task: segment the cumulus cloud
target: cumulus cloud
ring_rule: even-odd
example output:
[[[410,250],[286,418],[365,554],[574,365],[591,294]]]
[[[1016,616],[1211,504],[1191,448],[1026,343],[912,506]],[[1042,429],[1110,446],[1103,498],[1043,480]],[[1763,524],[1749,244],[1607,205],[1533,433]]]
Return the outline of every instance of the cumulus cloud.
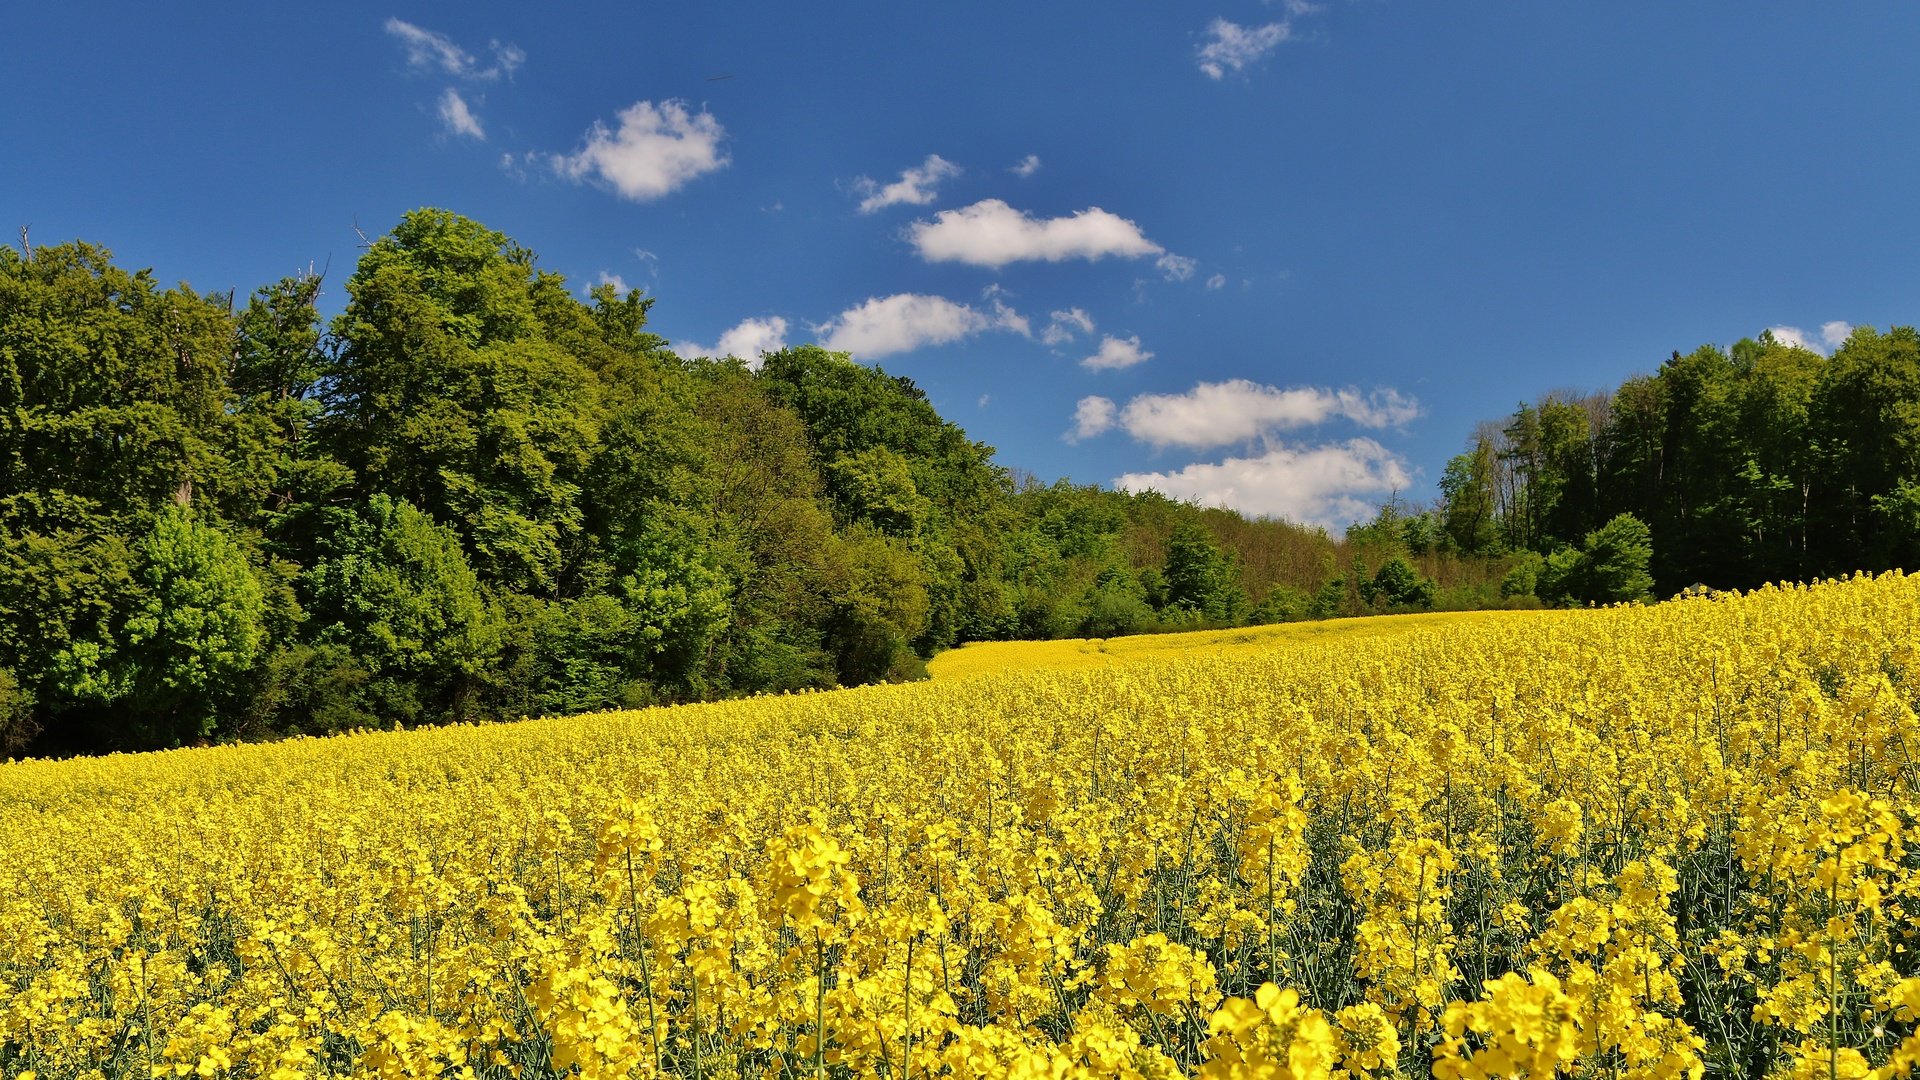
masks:
[[[511,43],[491,42],[489,48],[495,62],[482,68],[476,57],[444,35],[395,18],[388,18],[384,30],[399,41],[407,52],[408,66],[417,71],[436,71],[456,77],[485,81],[512,75],[525,61],[525,52]]]
[[[1113,427],[1117,409],[1116,403],[1110,399],[1099,396],[1087,396],[1078,401],[1074,417],[1075,426],[1064,438],[1069,442],[1075,442],[1100,435]]]
[[[854,189],[864,196],[858,207],[860,213],[869,214],[889,206],[904,204],[927,205],[937,197],[937,186],[941,181],[959,175],[961,168],[932,153],[921,165],[904,170],[897,181],[883,185],[863,175],[854,181]]]
[[[1850,323],[1836,320],[1822,323],[1818,335],[1810,334],[1797,327],[1782,325],[1769,327],[1768,331],[1779,343],[1804,349],[1825,355],[1843,344],[1854,328]]]
[[[1127,473],[1113,481],[1118,489],[1133,492],[1154,490],[1173,498],[1232,509],[1249,516],[1274,518],[1334,528],[1371,514],[1379,496],[1407,486],[1412,478],[1403,460],[1372,439],[1358,438],[1347,441],[1300,447],[1276,446],[1255,457],[1232,457],[1217,463],[1197,463],[1172,472]]]
[[[460,93],[451,87],[444,91],[439,102],[438,110],[440,118],[450,133],[469,137],[484,141],[486,137],[482,125]]]
[[[786,347],[787,320],[779,315],[765,318],[747,318],[722,334],[717,344],[711,347],[689,342],[676,342],[675,351],[684,357],[734,357],[745,361],[749,368],[758,369],[764,353],[777,352]]]
[[[1256,26],[1244,26],[1216,17],[1206,28],[1206,39],[1197,52],[1199,68],[1211,79],[1220,80],[1230,71],[1237,72],[1266,55],[1293,36],[1291,24],[1285,21]]]
[[[1041,168],[1041,159],[1036,154],[1029,154],[1016,164],[1010,167],[1009,171],[1021,178],[1026,178],[1031,176]]]
[[[1103,338],[1097,353],[1080,360],[1081,366],[1091,370],[1106,370],[1127,368],[1144,362],[1155,356],[1152,352],[1144,349],[1137,335],[1122,339],[1107,334]]]
[[[923,259],[929,262],[960,262],[994,269],[1016,261],[1034,260],[1056,262],[1072,259],[1096,260],[1109,256],[1133,258],[1161,254],[1164,249],[1147,239],[1135,223],[1095,207],[1068,216],[1048,219],[1035,218],[997,199],[987,199],[963,208],[938,212],[933,221],[914,221],[907,235]]]
[[[1030,332],[1026,319],[996,298],[989,313],[937,296],[910,293],[872,298],[816,328],[826,348],[848,352],[863,358],[876,358],[932,345],[949,344],[996,328],[1026,335]]]
[[[1201,383],[1182,394],[1143,394],[1130,400],[1119,420],[1133,437],[1158,447],[1179,446],[1202,448],[1240,444],[1276,432],[1343,418],[1365,427],[1378,428],[1401,425],[1419,414],[1418,402],[1389,388],[1364,395],[1352,387],[1338,390],[1310,387],[1282,389],[1241,379],[1218,383]]]
[[[576,181],[596,180],[612,187],[620,196],[638,202],[660,198],[701,175],[725,167],[730,160],[721,146],[726,131],[709,112],[691,113],[682,101],[670,100],[657,105],[649,101],[638,102],[619,113],[619,128],[613,131],[597,120],[587,133],[584,147],[572,155],[554,155],[551,162],[557,174]]]
[[[1043,343],[1050,346],[1058,346],[1071,342],[1077,333],[1091,334],[1095,328],[1094,320],[1087,312],[1075,306],[1070,309],[1052,311],[1048,325],[1040,337]]]

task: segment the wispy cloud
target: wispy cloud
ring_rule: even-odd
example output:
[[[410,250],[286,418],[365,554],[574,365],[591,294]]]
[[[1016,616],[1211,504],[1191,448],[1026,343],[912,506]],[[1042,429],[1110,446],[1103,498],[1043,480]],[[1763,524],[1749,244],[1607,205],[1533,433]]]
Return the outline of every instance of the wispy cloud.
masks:
[[[1049,346],[1059,346],[1071,342],[1077,334],[1091,334],[1095,328],[1094,320],[1087,312],[1075,306],[1071,309],[1051,311],[1049,323],[1041,335],[1042,342]]]
[[[384,25],[385,31],[401,43],[407,54],[408,66],[417,71],[435,71],[458,78],[485,81],[511,76],[525,61],[526,53],[512,43],[490,42],[489,49],[493,62],[485,66],[472,54],[445,35],[396,18],[389,18]]]
[[[930,154],[921,165],[903,170],[898,181],[883,185],[863,175],[854,181],[854,189],[863,196],[858,208],[860,213],[869,214],[892,205],[926,205],[936,199],[938,183],[960,174],[961,168],[935,154]]]
[[[485,141],[486,136],[483,127],[463,97],[456,89],[449,87],[443,93],[439,102],[438,111],[440,118],[450,133]]]
[[[592,179],[607,184],[619,195],[636,203],[660,198],[702,175],[725,167],[730,161],[722,145],[726,132],[709,112],[691,113],[682,101],[670,100],[656,105],[649,101],[639,101],[618,114],[619,127],[611,130],[597,120],[587,133],[583,147],[573,154],[552,156],[553,167],[559,175],[577,181]]]
[[[1219,290],[1224,287],[1226,283],[1226,279],[1224,274],[1216,273],[1208,278],[1205,283],[1205,288],[1211,291]]]
[[[1064,217],[1041,219],[1014,209],[1002,200],[988,199],[960,209],[940,211],[932,221],[918,220],[909,227],[908,237],[922,258],[929,262],[958,262],[994,269],[1016,261],[1096,260],[1110,256],[1129,258],[1163,254],[1163,248],[1147,239],[1135,223],[1096,207]]]
[[[1022,179],[1030,177],[1040,170],[1042,163],[1038,155],[1029,154],[1008,169]]]
[[[1168,281],[1187,281],[1193,276],[1198,266],[1198,260],[1189,257],[1168,253],[1156,260],[1156,266]]]
[[[1243,26],[1222,18],[1215,18],[1205,30],[1206,37],[1197,53],[1197,61],[1201,71],[1214,80],[1221,80],[1230,72],[1237,72],[1265,56],[1293,36],[1291,22],[1283,21],[1256,26]]]

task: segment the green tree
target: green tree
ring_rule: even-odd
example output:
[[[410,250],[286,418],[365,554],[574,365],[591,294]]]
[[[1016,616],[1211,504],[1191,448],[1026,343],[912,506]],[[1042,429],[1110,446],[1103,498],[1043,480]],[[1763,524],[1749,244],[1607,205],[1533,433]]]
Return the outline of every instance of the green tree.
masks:
[[[828,646],[834,653],[840,682],[846,685],[914,677],[925,672],[908,644],[923,631],[928,615],[928,599],[921,564],[903,542],[860,525],[848,533],[834,552],[839,587],[834,591],[834,611],[828,634]]]
[[[363,495],[379,492],[403,499],[458,531],[484,580],[522,593],[556,594],[583,529],[582,483],[599,437],[598,383],[588,365],[564,344],[590,341],[597,331],[593,315],[568,295],[560,277],[535,271],[532,254],[498,233],[444,210],[418,210],[369,247],[346,286],[350,300],[332,328],[339,345],[326,369],[322,433],[331,454],[357,471]]]
[[[500,611],[489,601],[462,552],[457,535],[405,501],[377,494],[360,514],[334,514],[336,529],[321,559],[306,572],[309,606],[318,642],[343,645],[368,672],[363,709],[381,720],[408,724],[475,717],[473,693],[502,648],[504,627]]]
[[[1471,450],[1449,460],[1440,483],[1443,500],[1443,529],[1456,550],[1470,554],[1490,551],[1497,542],[1498,527],[1494,481],[1496,463],[1494,447],[1488,439],[1477,439]]]
[[[1420,576],[1414,568],[1402,558],[1396,556],[1387,560],[1376,573],[1372,582],[1374,599],[1389,609],[1431,609],[1435,598],[1436,586],[1432,579]]]
[[[7,758],[26,749],[40,730],[34,711],[32,697],[17,681],[10,670],[0,666],[0,758]]]
[[[631,613],[633,648],[647,660],[646,673],[653,681],[685,694],[703,690],[708,674],[704,667],[711,648],[725,631],[731,612],[729,585],[714,558],[714,544],[701,534],[698,520],[685,513],[653,516],[619,553],[616,561],[622,572],[616,588],[625,608]]]
[[[38,729],[42,749],[71,752],[109,747],[137,748],[116,705],[132,691],[128,679],[133,667],[122,659],[127,615],[142,602],[132,549],[118,535],[61,530],[50,534],[0,532],[0,651],[0,666],[10,669],[24,697],[32,702],[31,719],[15,727]]]
[[[1540,580],[1546,566],[1546,558],[1534,550],[1516,554],[1498,589],[1503,598],[1537,595]]]
[[[1563,548],[1550,555],[1539,572],[1537,591],[1541,599],[1554,603],[1611,604],[1649,599],[1654,582],[1649,570],[1654,550],[1648,526],[1630,514],[1620,514],[1586,536],[1580,549]]]
[[[1169,609],[1188,612],[1208,622],[1227,624],[1238,618],[1245,603],[1245,595],[1239,583],[1237,569],[1210,532],[1202,526],[1189,524],[1178,527],[1170,539],[1163,572]]]
[[[1147,602],[1144,589],[1137,576],[1121,566],[1110,565],[1103,568],[1095,578],[1084,599],[1085,615],[1078,630],[1080,637],[1105,638],[1143,632],[1154,624],[1154,612]]]
[[[136,714],[144,742],[173,746],[214,736],[267,647],[265,591],[245,553],[222,528],[200,519],[185,505],[173,505],[161,512],[137,549],[141,598],[127,618],[122,662],[133,665],[127,707]]]
[[[232,327],[220,299],[200,297],[185,286],[162,292],[149,272],[129,273],[114,266],[107,250],[78,243],[34,249],[31,255],[0,247],[0,519],[44,534],[71,528],[141,530],[137,520],[184,490],[225,499],[235,487],[235,469],[224,453],[232,418],[224,374],[233,351]]]
[[[918,493],[908,460],[884,446],[873,446],[859,451],[844,454],[829,463],[827,473],[829,489],[853,520],[867,522],[888,535],[910,538],[918,535],[931,510],[930,502]]]
[[[1585,538],[1582,553],[1583,599],[1596,603],[1611,603],[1642,600],[1649,598],[1654,582],[1648,570],[1655,550],[1648,526],[1630,514],[1617,515]]]
[[[1897,327],[1884,334],[1862,326],[1828,360],[1815,389],[1809,419],[1820,480],[1816,506],[1817,571],[1828,574],[1885,569],[1906,558],[1915,543],[1904,512],[1903,485],[1920,483],[1920,333],[1909,327]]]

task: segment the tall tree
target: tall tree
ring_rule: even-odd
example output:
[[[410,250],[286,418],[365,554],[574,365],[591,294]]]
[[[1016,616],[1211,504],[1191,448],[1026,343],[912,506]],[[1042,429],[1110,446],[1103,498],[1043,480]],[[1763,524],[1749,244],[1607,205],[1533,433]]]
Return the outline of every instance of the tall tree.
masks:
[[[516,591],[555,595],[582,528],[581,485],[598,438],[597,383],[588,367],[554,339],[589,334],[592,316],[567,294],[560,278],[534,270],[532,253],[499,234],[444,210],[414,210],[366,251],[347,285],[349,304],[333,325],[339,346],[324,379],[327,414],[321,429],[333,453],[358,471],[362,493],[389,492],[458,530],[483,579]]]
[[[1920,334],[1910,327],[1898,327],[1884,334],[1864,327],[1856,329],[1823,369],[1811,408],[1811,424],[1822,487],[1816,511],[1820,541],[1815,557],[1822,573],[1840,573],[1852,569],[1883,569],[1913,557],[1917,542],[1912,533],[1906,489],[1920,483]]]
[[[439,718],[468,719],[476,715],[474,695],[503,645],[503,619],[463,554],[457,535],[405,501],[382,494],[373,496],[362,513],[334,512],[332,533],[319,561],[307,571],[305,583],[316,641],[343,645],[368,673],[364,711],[388,722],[412,723]]]
[[[121,661],[132,668],[125,680],[130,690],[125,706],[139,716],[142,741],[178,745],[211,737],[234,708],[267,648],[265,590],[242,549],[221,527],[200,519],[183,503],[160,512],[138,549],[142,596],[127,620]]]
[[[160,291],[149,272],[130,273],[113,265],[107,250],[80,243],[34,248],[31,256],[0,247],[0,518],[28,529],[94,528],[151,514],[184,488],[222,497],[236,486],[235,470],[222,452],[231,411],[225,373],[234,342],[224,303],[185,288]]]
[[[1470,450],[1449,460],[1440,483],[1444,503],[1443,529],[1457,550],[1468,553],[1488,552],[1497,542],[1498,526],[1495,487],[1496,451],[1488,438],[1478,438]]]

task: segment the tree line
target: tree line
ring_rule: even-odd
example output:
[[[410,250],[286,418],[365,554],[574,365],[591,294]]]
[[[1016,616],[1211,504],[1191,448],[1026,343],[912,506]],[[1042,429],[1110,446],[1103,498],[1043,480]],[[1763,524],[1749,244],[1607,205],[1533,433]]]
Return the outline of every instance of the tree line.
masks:
[[[1507,595],[1534,595],[1551,602],[1607,601],[1695,588],[1744,589],[1779,580],[1809,580],[1920,566],[1920,334],[1906,326],[1883,333],[1860,326],[1829,356],[1762,334],[1724,349],[1711,345],[1671,357],[1653,374],[1630,378],[1610,393],[1551,392],[1500,421],[1484,423],[1444,471],[1441,504],[1419,517],[1419,526],[1457,552],[1505,557],[1511,566],[1502,586]]]
[[[914,382],[809,345],[769,354],[758,364],[677,356],[647,326],[653,298],[601,285],[584,302],[510,238],[446,210],[418,210],[366,247],[345,285],[344,310],[322,320],[320,276],[294,275],[241,297],[161,285],[88,243],[0,249],[0,755],[133,749],[399,725],[493,719],[919,677],[933,652],[968,640],[1120,634],[1432,603],[1432,582],[1403,561],[1388,586],[1322,603],[1323,583],[1350,575],[1348,539],[1165,499],[1016,476],[934,409]],[[1461,604],[1485,593],[1485,574],[1466,571]],[[1460,579],[1466,562],[1449,555],[1426,571]]]
[[[365,248],[334,319],[320,317],[321,277],[295,274],[246,296],[163,287],[88,243],[0,249],[0,755],[133,749],[399,725],[506,718],[920,677],[934,652],[972,640],[1116,635],[1420,609],[1599,603],[1920,564],[1920,334],[1858,328],[1831,357],[1763,336],[1680,356],[1606,394],[1551,393],[1480,429],[1446,468],[1433,506],[1389,504],[1342,535],[1141,494],[1019,475],[938,413],[913,381],[809,345],[742,361],[678,356],[647,327],[654,298],[601,285],[583,300],[507,236],[443,210],[417,210]]]

